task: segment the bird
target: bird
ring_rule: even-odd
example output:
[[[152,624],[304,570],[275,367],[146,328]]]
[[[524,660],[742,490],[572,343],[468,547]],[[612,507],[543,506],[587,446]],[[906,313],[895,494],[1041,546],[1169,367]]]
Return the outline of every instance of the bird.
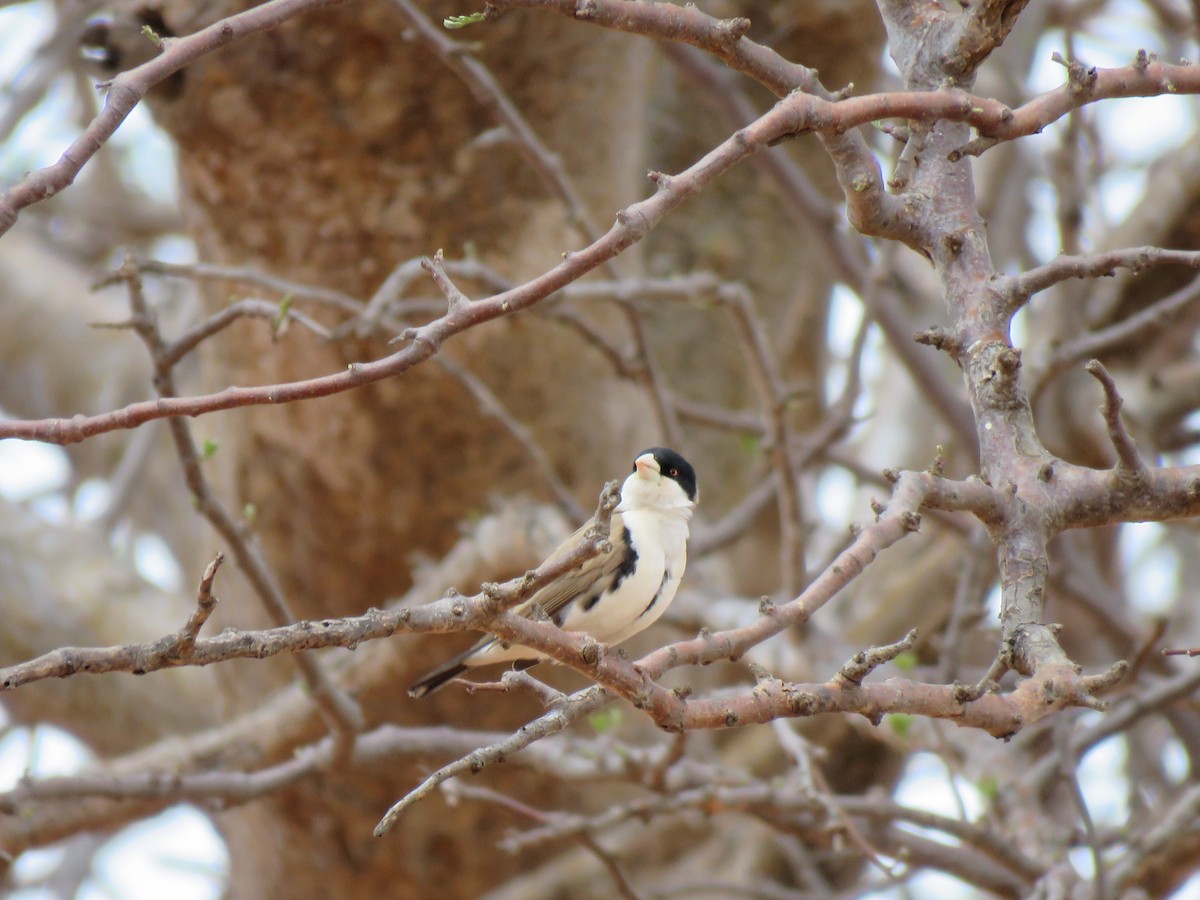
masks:
[[[602,644],[619,644],[659,620],[674,598],[686,566],[690,519],[699,499],[695,468],[675,450],[656,446],[638,454],[621,488],[620,499],[611,516],[609,548],[539,589],[514,611],[531,619],[541,611],[562,630],[586,633]],[[413,699],[429,695],[471,668],[502,662],[514,662],[514,668],[528,668],[546,657],[536,651],[489,636],[420,678],[407,691]],[[562,559],[582,543],[596,520],[595,515],[554,550],[543,565]]]

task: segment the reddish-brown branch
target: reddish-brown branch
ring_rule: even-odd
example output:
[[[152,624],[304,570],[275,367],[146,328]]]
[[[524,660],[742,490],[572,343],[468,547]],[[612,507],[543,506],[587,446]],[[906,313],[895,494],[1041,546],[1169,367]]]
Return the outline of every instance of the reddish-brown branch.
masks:
[[[1103,99],[1164,96],[1176,94],[1193,94],[1200,91],[1200,68],[1190,64],[1170,65],[1148,58],[1142,51],[1131,66],[1110,69],[1086,68],[1081,79],[1072,72],[1065,84],[1012,110],[994,100],[982,101],[973,107],[974,116],[964,119],[977,129],[980,136],[953,151],[952,158],[980,154],[1000,142],[1040,133],[1046,127],[1076,109]]]
[[[552,565],[544,565],[502,585],[486,584],[479,595],[469,598],[452,594],[433,604],[385,610],[373,609],[362,615],[335,619],[307,620],[260,631],[227,630],[214,637],[196,639],[184,653],[174,633],[159,641],[98,648],[61,647],[28,661],[0,669],[0,693],[40,680],[67,677],[80,673],[132,672],[138,674],[183,666],[204,666],[236,658],[260,658],[327,647],[354,647],[363,642],[402,633],[451,632],[473,629],[482,630],[499,614],[523,601],[540,587],[597,554],[607,539],[608,521],[619,497],[616,482],[610,482],[602,493],[597,510],[597,525],[590,539]]]
[[[582,250],[567,254],[563,262],[522,286],[450,310],[444,317],[413,330],[411,346],[375,362],[352,364],[343,372],[286,384],[249,388],[231,387],[217,393],[193,398],[166,398],[134,404],[106,414],[23,422],[0,422],[0,437],[16,437],[62,444],[75,443],[93,435],[166,417],[200,415],[219,410],[268,403],[282,403],[331,395],[401,374],[434,354],[444,341],[475,325],[534,305],[642,239],[667,213],[749,155],[786,135],[813,132],[843,133],[857,125],[883,118],[906,117],[926,121],[948,119],[969,122],[982,130],[1007,138],[1013,112],[994,101],[987,101],[954,89],[929,92],[902,92],[831,101],[805,93],[792,93],[754,123],[739,131],[678,176],[660,176],[657,193],[618,212],[617,222],[605,235]],[[1164,94],[1169,83],[1175,91],[1200,90],[1200,67],[1165,67],[1155,62],[1144,69],[1110,70],[1097,80],[1096,96],[1131,96],[1129,84],[1113,73],[1131,73],[1156,81]],[[689,21],[699,15],[711,30],[713,20],[696,11],[663,4],[641,5],[616,4],[628,15],[667,10]],[[914,237],[908,219],[870,231],[924,246],[928,239]],[[169,47],[160,58],[130,72],[141,72],[171,52]],[[1150,90],[1150,86],[1130,77],[1139,90]],[[792,75],[811,87],[809,78],[794,71]],[[150,70],[162,77],[176,69]]]
[[[942,119],[964,121],[976,128],[982,137],[953,151],[955,156],[977,155],[996,143],[1035,134],[1076,108],[1103,99],[1200,93],[1200,66],[1165,64],[1141,52],[1131,66],[1111,69],[1086,68],[1083,75],[1014,109],[998,101],[958,91],[900,92],[844,99],[828,105],[840,108],[837,125],[827,120],[828,107],[816,106],[810,131],[846,130],[858,124],[890,118],[906,118],[929,123]],[[824,101],[830,97],[812,70],[792,63],[745,37],[746,27],[738,27],[739,20],[718,20],[689,5],[681,7],[669,3],[631,4],[617,0],[588,0],[584,14],[575,0],[495,0],[489,5],[499,10],[522,7],[547,9],[611,29],[686,43],[711,53],[736,70],[755,79],[781,97],[797,90]],[[989,3],[979,4],[949,28],[946,49],[962,56],[959,77],[974,69],[1007,32],[1023,3]],[[921,38],[928,38],[927,22],[922,18]],[[929,48],[923,58],[935,58],[936,49]],[[922,6],[921,17],[929,14]]]
[[[441,318],[408,331],[409,346],[375,362],[353,363],[342,372],[295,382],[258,387],[230,387],[216,393],[192,398],[164,398],[136,403],[109,413],[63,419],[0,422],[0,438],[13,437],[59,444],[76,443],[94,435],[162,418],[202,415],[216,411],[253,405],[285,403],[332,395],[399,375],[431,357],[445,341],[471,327],[533,306],[644,238],[671,210],[752,153],[768,144],[786,125],[787,117],[777,108],[756,122],[732,136],[678,176],[661,178],[657,193],[620,211],[614,224],[602,238],[580,251],[564,254],[563,261],[548,271],[526,283],[483,300],[454,304]]]
[[[815,70],[786,60],[776,52],[744,37],[751,23],[745,18],[716,19],[690,4],[682,6],[669,3],[626,3],[621,0],[587,0],[583,5],[573,0],[494,0],[487,5],[497,11],[519,8],[537,8],[555,11],[572,19],[619,31],[686,43],[712,54],[735,70],[754,78],[780,97],[796,89],[814,93],[824,92]]]

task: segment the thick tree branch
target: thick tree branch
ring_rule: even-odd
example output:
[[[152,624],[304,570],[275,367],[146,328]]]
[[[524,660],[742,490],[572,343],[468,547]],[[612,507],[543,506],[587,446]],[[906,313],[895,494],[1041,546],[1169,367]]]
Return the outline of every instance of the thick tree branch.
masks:
[[[130,672],[136,674],[183,666],[205,666],[231,659],[258,658],[330,647],[354,648],[361,643],[403,633],[440,633],[485,628],[492,618],[525,600],[541,587],[599,553],[608,538],[607,523],[616,502],[616,482],[611,482],[602,493],[597,515],[602,517],[592,538],[552,565],[545,565],[500,585],[486,583],[480,593],[468,599],[452,592],[440,601],[419,607],[402,607],[385,610],[373,609],[362,615],[337,619],[307,620],[260,631],[226,630],[214,637],[196,639],[184,653],[174,633],[154,642],[99,648],[60,648],[23,663],[0,668],[0,691],[9,691],[45,678],[64,678],[80,673]]]

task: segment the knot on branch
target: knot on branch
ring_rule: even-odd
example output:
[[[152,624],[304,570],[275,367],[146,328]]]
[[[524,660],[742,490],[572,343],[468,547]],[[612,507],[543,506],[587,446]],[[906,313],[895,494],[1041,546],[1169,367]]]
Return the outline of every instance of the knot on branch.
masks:
[[[967,705],[975,702],[986,694],[993,694],[999,692],[999,682],[986,677],[974,685],[966,685],[956,682],[952,687],[952,693],[955,702],[961,705]]]
[[[652,226],[643,213],[635,207],[636,205],[617,211],[616,220],[619,226],[629,231],[631,238],[635,241],[640,240],[650,232]]]
[[[580,648],[580,658],[587,666],[596,667],[606,654],[606,647],[595,640],[593,637],[586,636]]]
[[[854,655],[839,671],[835,676],[834,681],[843,684],[861,685],[863,679],[875,669],[913,647],[918,633],[917,629],[913,628],[901,640],[891,644],[869,648]]]
[[[989,672],[989,677],[998,677],[1006,668],[1025,676],[1039,675],[1052,668],[1076,667],[1059,644],[1058,636],[1062,629],[1060,625],[1032,622],[1026,622],[1011,626],[1004,639],[994,666],[995,672]],[[1034,609],[1040,609],[1041,599],[1041,584],[1028,588],[1029,593],[1038,592],[1030,604]]]
[[[1107,704],[1097,699],[1093,695],[1109,690],[1125,678],[1130,670],[1130,664],[1124,660],[1119,660],[1104,672],[1093,675],[1079,677],[1078,681],[1088,697],[1098,705],[1091,707],[1098,709],[1106,708]]]
[[[1021,351],[1014,347],[1005,347],[996,357],[995,362],[997,370],[1010,377],[1015,375],[1019,369],[1021,364]]]
[[[647,175],[648,179],[652,181],[656,186],[657,192],[661,192],[669,188],[672,180],[668,174],[655,170],[648,170]]]
[[[794,717],[810,717],[822,712],[822,705],[819,697],[816,693],[802,690],[793,685],[785,685],[783,689],[788,714]]]
[[[756,687],[760,686],[765,682],[769,682],[782,681],[779,678],[763,666],[753,661],[748,661],[747,666],[752,675],[755,679]]]
[[[718,21],[715,30],[717,39],[722,43],[727,45],[735,42],[746,35],[751,27],[751,20],[745,17],[737,17]]]
[[[1092,91],[1098,79],[1098,73],[1095,67],[1089,67],[1076,60],[1068,61],[1057,51],[1052,54],[1052,60],[1067,67],[1068,73],[1068,91],[1077,96],[1086,95]]]
[[[947,235],[942,239],[943,247],[951,258],[957,258],[961,253],[966,242],[965,236],[961,233],[952,233]]]
[[[916,343],[932,347],[938,350],[942,350],[956,355],[962,348],[961,341],[949,330],[939,326],[936,326],[913,334],[913,339]]]
[[[965,365],[969,372],[969,382],[977,388],[979,403],[983,408],[999,411],[1009,411],[1019,409],[1024,405],[1023,395],[1018,384],[1017,376],[1021,366],[1021,351],[1003,341],[995,340],[971,346],[968,350],[972,355]]]

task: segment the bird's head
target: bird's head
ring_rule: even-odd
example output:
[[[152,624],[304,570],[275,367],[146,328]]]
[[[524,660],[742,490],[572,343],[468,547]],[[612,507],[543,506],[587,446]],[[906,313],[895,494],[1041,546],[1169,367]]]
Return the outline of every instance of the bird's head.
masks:
[[[695,472],[691,464],[675,451],[667,448],[655,447],[642,452],[635,458],[632,474],[627,477],[622,488],[618,511],[641,509],[679,510],[689,517],[698,499],[698,489]]]

